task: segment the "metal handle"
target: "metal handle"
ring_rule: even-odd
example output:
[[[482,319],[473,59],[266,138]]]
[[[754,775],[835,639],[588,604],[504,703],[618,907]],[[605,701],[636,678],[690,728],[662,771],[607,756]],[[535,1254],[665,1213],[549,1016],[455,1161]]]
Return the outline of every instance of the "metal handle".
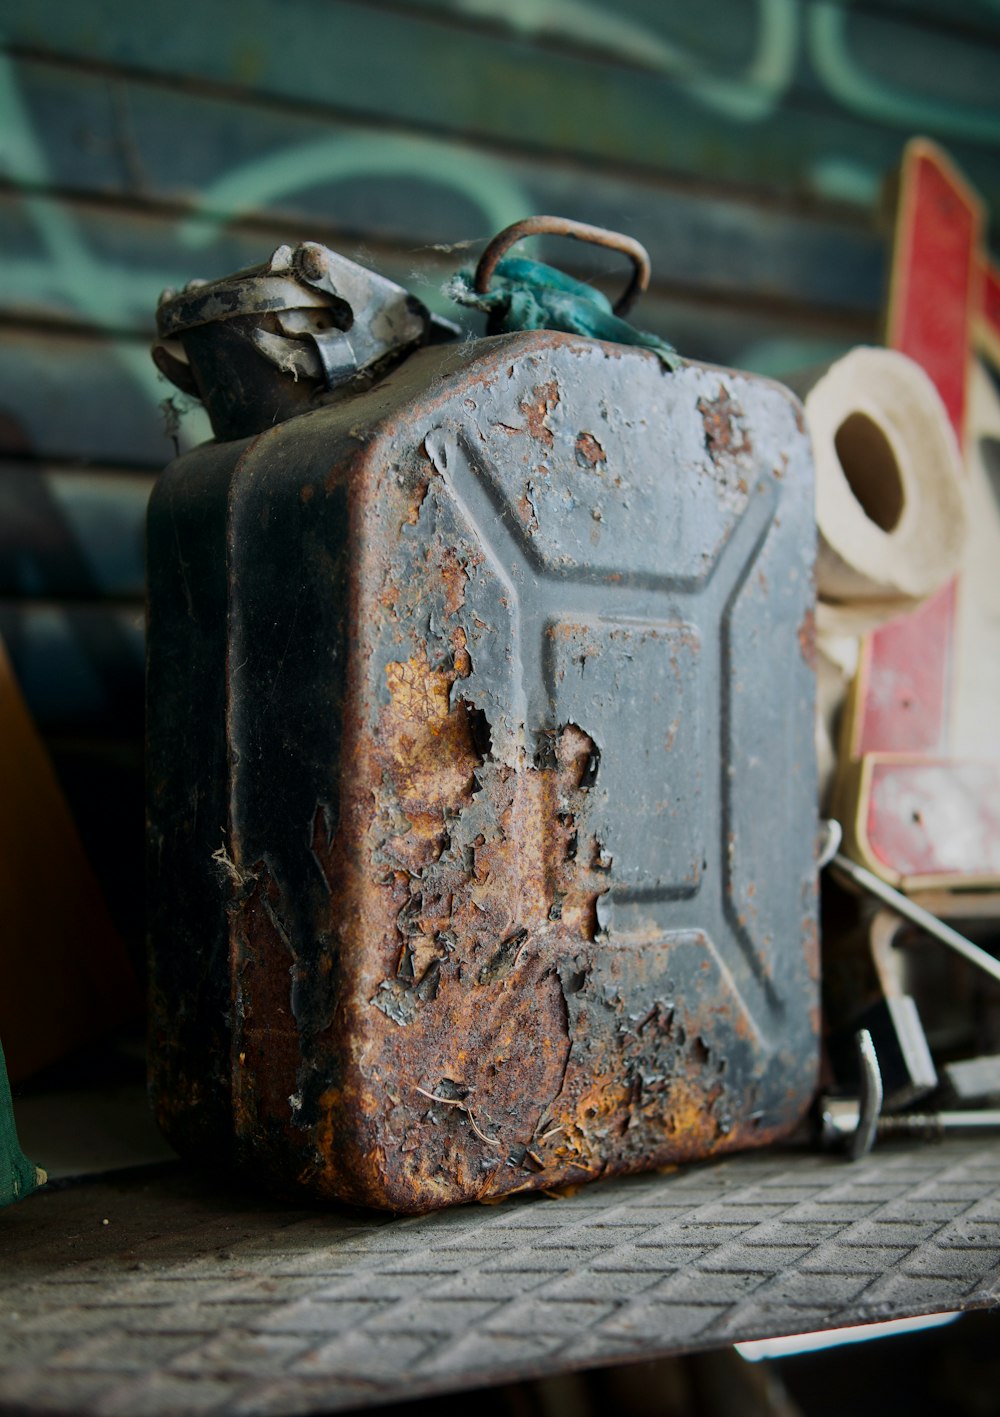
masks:
[[[507,227],[492,239],[481,256],[474,276],[474,288],[478,294],[486,294],[498,262],[511,246],[530,236],[541,235],[563,236],[608,248],[627,256],[633,264],[633,273],[628,286],[612,307],[616,315],[624,315],[638,294],[648,289],[651,271],[650,257],[641,243],[631,237],[602,228],[564,218],[549,216],[536,216],[526,218]]]

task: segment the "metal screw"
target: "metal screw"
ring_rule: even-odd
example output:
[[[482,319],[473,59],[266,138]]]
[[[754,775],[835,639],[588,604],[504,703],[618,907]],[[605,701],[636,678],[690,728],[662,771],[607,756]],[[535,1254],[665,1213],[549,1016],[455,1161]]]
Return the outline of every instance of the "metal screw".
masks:
[[[859,1096],[857,1100],[851,1099],[823,1098],[820,1105],[822,1143],[828,1149],[844,1145],[851,1161],[860,1159],[870,1151],[876,1138],[883,1098],[881,1073],[870,1032],[865,1028],[856,1034],[859,1071]]]
[[[845,1146],[850,1160],[858,1160],[869,1153],[876,1140],[889,1137],[939,1140],[947,1133],[975,1132],[1000,1128],[1000,1109],[984,1109],[881,1115],[882,1085],[880,1071],[870,1033],[862,1029],[856,1036],[860,1074],[859,1099],[824,1098],[821,1102],[821,1141],[827,1149]]]

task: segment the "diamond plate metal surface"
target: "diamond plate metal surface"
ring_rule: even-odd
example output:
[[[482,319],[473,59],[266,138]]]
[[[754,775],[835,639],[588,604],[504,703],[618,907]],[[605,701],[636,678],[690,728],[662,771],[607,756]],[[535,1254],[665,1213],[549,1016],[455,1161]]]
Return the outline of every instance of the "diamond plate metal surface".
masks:
[[[39,1195],[0,1215],[0,1408],[113,1417],[196,1412],[231,1417],[319,1412],[761,1337],[917,1313],[994,1305],[1000,1293],[1000,1145],[951,1141],[941,1145],[887,1146],[857,1166],[805,1152],[767,1151],[681,1171],[596,1184],[558,1201],[536,1196],[407,1219],[289,1206],[221,1188],[178,1167],[133,1172]]]

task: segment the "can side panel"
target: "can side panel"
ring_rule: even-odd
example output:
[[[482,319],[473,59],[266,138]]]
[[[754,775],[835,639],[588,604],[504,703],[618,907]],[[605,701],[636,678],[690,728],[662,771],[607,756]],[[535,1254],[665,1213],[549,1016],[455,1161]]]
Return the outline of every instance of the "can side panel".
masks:
[[[339,1012],[351,915],[350,884],[343,860],[354,834],[342,818],[342,797],[355,769],[345,737],[352,655],[364,653],[365,627],[358,623],[354,581],[361,550],[352,517],[356,439],[338,423],[338,409],[303,415],[261,437],[234,491],[228,533],[231,582],[229,685],[229,728],[232,741],[230,850],[240,888],[231,912],[232,946],[233,1110],[239,1160],[250,1169],[287,1184],[299,1184],[321,1164],[312,1135],[320,1098],[338,1107],[343,1039]],[[326,1163],[342,1170],[339,1147]]]
[[[150,1090],[159,1125],[175,1148],[193,1158],[229,1161],[232,1148],[229,1015],[230,975],[227,908],[234,882],[224,849],[229,815],[226,718],[227,603],[226,532],[229,493],[245,444],[207,445],[178,459],[161,474],[150,499],[147,527],[148,601],[147,660],[147,832],[149,904]]]
[[[420,352],[369,392],[319,409],[260,436],[231,490],[229,693],[231,808],[226,845],[231,937],[227,1037],[239,1155],[260,1174],[328,1196],[409,1211],[701,1156],[772,1140],[792,1127],[811,1098],[817,1053],[812,669],[809,663],[813,538],[811,456],[791,398],[768,382],[696,365],[669,376],[650,355],[545,332]],[[782,804],[777,834],[760,831],[772,796]]]
[[[546,333],[470,345],[464,369],[426,360],[401,417],[388,390],[357,478],[365,549],[358,595],[367,648],[359,670],[356,749],[350,761],[356,908],[340,1015],[351,1044],[331,1107],[317,1129],[318,1189],[343,1194],[344,1178],[324,1138],[352,1136],[351,1198],[411,1210],[762,1144],[791,1130],[811,1100],[817,1063],[816,812],[811,645],[814,537],[811,453],[794,398],[770,382],[694,365],[672,376],[646,355]]]

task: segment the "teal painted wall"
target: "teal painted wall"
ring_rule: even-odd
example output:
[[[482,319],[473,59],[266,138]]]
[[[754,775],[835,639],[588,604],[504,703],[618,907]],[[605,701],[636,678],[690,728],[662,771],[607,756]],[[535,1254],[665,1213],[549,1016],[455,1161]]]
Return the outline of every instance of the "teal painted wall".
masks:
[[[995,210],[1000,208],[1000,0],[701,0],[697,5],[638,0],[191,0],[139,8],[130,0],[28,0],[4,18],[0,87],[0,629],[81,814],[96,783],[119,781],[123,834],[134,826],[141,705],[142,510],[153,473],[173,451],[160,406],[170,393],[147,357],[158,290],[258,261],[282,240],[314,236],[403,280],[439,310],[445,276],[498,226],[543,209],[631,231],[650,247],[655,279],[635,317],[695,357],[778,374],[876,337],[885,270],[886,205],[881,195],[907,137],[918,130],[943,142]],[[569,242],[547,253],[585,277],[614,278]],[[182,443],[205,436],[205,420],[194,410],[182,419]]]

